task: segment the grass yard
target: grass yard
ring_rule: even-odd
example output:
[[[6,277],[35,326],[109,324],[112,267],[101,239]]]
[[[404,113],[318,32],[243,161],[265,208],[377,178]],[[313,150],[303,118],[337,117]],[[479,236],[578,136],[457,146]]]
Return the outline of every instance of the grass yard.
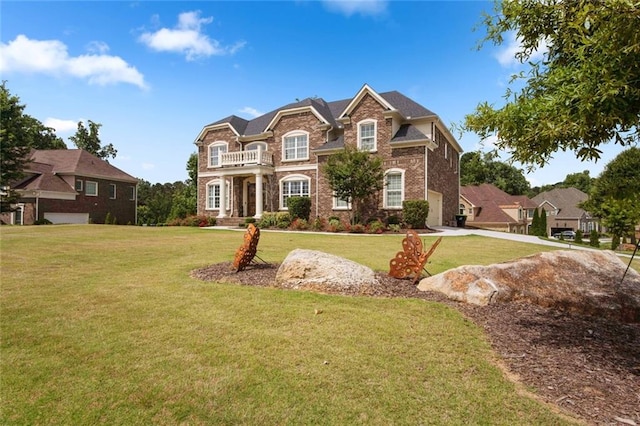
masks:
[[[568,424],[568,420],[533,399],[504,377],[481,330],[450,307],[418,300],[347,297],[197,281],[188,275],[192,269],[232,259],[244,236],[240,232],[183,228],[162,228],[89,225],[1,227],[1,424],[341,424]],[[267,262],[280,262],[294,248],[317,249],[348,258],[379,270],[388,270],[388,261],[400,248],[403,235],[319,235],[296,233],[262,232],[257,254]],[[444,238],[428,268],[434,274],[464,264],[489,264],[553,248],[472,236]],[[436,238],[424,238],[430,245]]]

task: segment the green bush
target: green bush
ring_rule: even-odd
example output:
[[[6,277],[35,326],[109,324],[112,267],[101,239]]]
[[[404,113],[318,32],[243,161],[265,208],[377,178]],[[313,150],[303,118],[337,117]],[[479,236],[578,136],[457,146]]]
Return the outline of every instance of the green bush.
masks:
[[[246,217],[244,220],[245,225],[247,225],[251,223],[255,224],[256,223],[256,219],[252,217]]]
[[[399,225],[401,224],[401,220],[399,216],[395,215],[390,215],[386,220],[387,225]]]
[[[428,201],[424,200],[405,200],[403,203],[403,214],[405,222],[412,228],[416,229],[420,229],[425,227],[428,215],[429,209],[429,205]]]
[[[261,217],[261,218],[256,225],[260,228],[269,228],[277,226],[277,213],[275,212],[264,212]]]
[[[311,208],[311,198],[307,197],[294,196],[287,199],[287,204],[291,218],[294,219],[299,218],[308,221],[310,216]]]
[[[111,224],[113,223],[112,216],[110,212],[107,212],[107,213],[105,217],[104,224]]]
[[[389,224],[388,227],[391,232],[398,233],[401,231],[401,226],[398,224]]]
[[[34,225],[49,225],[53,223],[50,220],[46,219],[42,218],[44,219],[40,219],[34,222]]]
[[[343,230],[344,228],[340,219],[334,217],[329,219],[328,225],[327,229],[331,232],[339,232]]]
[[[324,231],[327,227],[327,222],[325,219],[317,217],[311,224],[311,229],[315,231]]]
[[[589,245],[593,247],[600,247],[599,235],[598,231],[594,230],[593,229],[590,233],[590,238],[589,236],[590,242],[589,240]]]
[[[367,232],[370,233],[380,234],[381,233],[385,230],[385,225],[379,220],[375,220],[370,222],[367,226]]]
[[[583,233],[581,230],[577,230],[575,234],[575,237],[574,242],[578,244],[583,244]]]

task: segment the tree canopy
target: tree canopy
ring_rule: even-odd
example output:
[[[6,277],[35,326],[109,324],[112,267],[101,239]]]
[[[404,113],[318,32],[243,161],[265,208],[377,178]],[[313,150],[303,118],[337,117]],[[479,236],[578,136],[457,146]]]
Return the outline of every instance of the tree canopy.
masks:
[[[330,156],[322,169],[329,185],[338,199],[352,203],[352,220],[360,214],[365,201],[383,188],[383,181],[384,175],[381,159],[367,152],[351,147],[346,147],[345,149]]]
[[[516,90],[509,88],[505,95],[506,104],[499,109],[485,102],[479,104],[474,113],[465,116],[463,128],[476,133],[482,138],[497,136],[496,148],[508,151],[514,160],[531,167],[545,165],[556,151],[573,151],[580,160],[595,160],[601,157],[600,145],[611,142],[626,146],[639,140],[640,102],[640,3],[632,0],[550,0],[496,1],[495,14],[484,17],[487,35],[483,42],[503,43],[505,35],[514,32],[521,46],[515,56],[520,62],[529,64],[529,71],[514,77],[512,84],[524,81],[524,87]],[[542,42],[549,47],[541,61],[533,61],[533,54],[537,52]]]
[[[77,130],[75,134],[69,138],[75,145],[77,148],[82,149],[108,162],[108,158],[115,158],[117,154],[117,151],[112,144],[102,146],[99,136],[99,130],[102,125],[98,123],[88,120],[88,128],[85,127],[82,121],[78,122]]]
[[[0,188],[10,188],[4,191],[0,203],[0,212],[11,211],[11,204],[17,199],[17,195],[9,186],[22,176],[27,156],[31,149],[67,149],[61,138],[56,136],[54,129],[45,126],[38,120],[24,113],[25,105],[20,103],[19,97],[10,93],[4,81],[0,86]]]
[[[604,170],[594,182],[588,199],[581,207],[601,218],[603,222],[614,236],[622,237],[628,235],[633,238],[633,227],[640,222],[640,148],[633,147],[624,151],[606,165]]]
[[[461,156],[460,163],[460,185],[464,186],[471,185],[479,185],[483,183],[490,183],[509,194],[514,195],[523,195],[529,190],[530,186],[522,171],[513,166],[497,160],[493,154],[475,151],[465,153]]]

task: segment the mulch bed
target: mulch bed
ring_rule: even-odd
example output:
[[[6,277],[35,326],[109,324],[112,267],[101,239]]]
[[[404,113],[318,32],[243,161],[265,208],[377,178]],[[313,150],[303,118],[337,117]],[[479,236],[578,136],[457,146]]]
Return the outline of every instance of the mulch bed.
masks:
[[[382,284],[374,296],[416,298],[444,303],[455,308],[484,330],[508,375],[534,391],[538,398],[590,424],[621,424],[640,425],[640,324],[625,324],[614,321],[565,313],[529,304],[517,303],[497,304],[483,307],[450,301],[440,294],[420,291],[408,280],[395,279],[384,273],[377,273]],[[229,261],[194,270],[191,275],[199,280],[236,283],[243,285],[272,287],[279,264],[253,264],[243,271],[235,273]]]

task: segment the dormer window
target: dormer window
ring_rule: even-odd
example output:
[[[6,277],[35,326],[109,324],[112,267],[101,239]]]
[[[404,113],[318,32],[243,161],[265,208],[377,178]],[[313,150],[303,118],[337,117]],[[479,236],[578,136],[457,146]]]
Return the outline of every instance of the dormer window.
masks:
[[[227,148],[228,146],[227,142],[221,141],[219,142],[215,142],[209,145],[208,151],[209,161],[208,160],[209,167],[220,167],[222,164],[221,158],[222,154],[227,152]]]
[[[358,148],[363,151],[377,151],[376,130],[376,121],[370,120],[366,120],[358,123]]]
[[[309,150],[308,133],[300,131],[294,131],[286,134],[283,138],[283,161],[305,160],[309,160]]]

